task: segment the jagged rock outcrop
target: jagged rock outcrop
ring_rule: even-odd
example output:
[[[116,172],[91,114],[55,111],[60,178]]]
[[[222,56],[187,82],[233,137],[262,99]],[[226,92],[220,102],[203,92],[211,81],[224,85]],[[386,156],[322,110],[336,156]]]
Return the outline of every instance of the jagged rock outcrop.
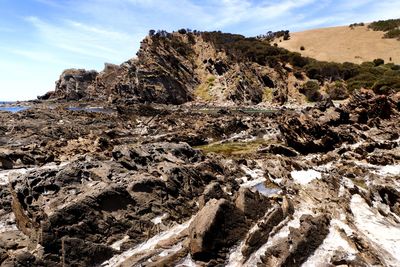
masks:
[[[330,218],[326,215],[320,215],[314,217],[310,215],[303,215],[300,219],[300,228],[290,228],[290,233],[287,238],[284,238],[282,242],[268,249],[264,256],[261,257],[262,263],[258,264],[258,266],[300,266],[304,263],[308,256],[314,252],[323,241],[329,232]]]
[[[318,123],[312,117],[305,115],[299,116],[282,117],[282,121],[278,126],[288,145],[297,151],[303,154],[332,151],[336,145],[342,141],[339,134],[326,125]]]
[[[253,192],[246,188],[241,188],[238,193],[238,196],[235,202],[236,207],[243,212],[247,218],[254,220],[258,219],[263,216],[268,208],[269,208],[270,204],[267,198],[257,192]]]
[[[242,254],[247,258],[255,251],[259,249],[262,245],[266,243],[269,237],[269,235],[273,228],[279,224],[285,217],[283,210],[279,205],[275,205],[273,209],[266,214],[262,221],[257,224],[257,229],[248,236],[244,242],[246,242],[242,250]]]
[[[360,92],[352,95],[348,105],[347,104],[345,109],[351,114],[350,120],[354,123],[366,124],[369,123],[376,123],[380,119],[390,119],[390,117],[398,113],[397,108],[398,104],[395,99],[384,95],[376,95],[373,91],[367,90],[361,90]]]
[[[390,118],[399,114],[396,107],[396,103],[390,97],[381,95],[375,95],[371,90],[363,90],[353,94],[348,104],[339,108],[335,107],[330,104],[326,106],[317,105],[316,107],[309,109],[299,116],[298,115],[288,114],[280,119],[279,128],[288,146],[303,154],[332,151],[336,147],[344,142],[355,143],[356,137],[348,129],[354,123],[365,124],[369,127],[382,125],[382,121],[388,121]],[[375,149],[371,146],[384,146],[384,144],[370,144],[370,147],[366,148],[365,145],[358,148],[358,150],[366,149],[371,152]]]
[[[188,220],[198,209],[196,201],[203,192],[206,185],[216,179],[215,163],[205,160],[203,155],[186,144],[172,144],[163,143],[131,147],[121,146],[114,149],[112,162],[75,162],[65,167],[47,170],[36,171],[14,178],[9,186],[12,197],[12,209],[15,215],[18,228],[28,236],[33,244],[41,244],[49,260],[48,264],[56,262],[61,256],[66,265],[82,265],[93,266],[111,257],[114,252],[110,248],[111,244],[127,235],[131,238],[132,243],[140,243],[157,233],[168,222]],[[87,254],[78,252],[86,250]]]
[[[56,82],[55,91],[47,94],[38,98],[40,99],[59,98],[69,100],[78,100],[82,98],[86,97],[90,95],[90,88],[95,81],[98,74],[96,71],[89,71],[82,69],[67,69],[61,74],[59,80]]]
[[[158,34],[146,37],[142,42],[136,58],[131,59],[120,65],[106,64],[104,70],[100,72],[71,69],[63,72],[56,84],[55,91],[38,98],[43,99],[53,98],[71,100],[83,99],[88,100],[109,101],[123,103],[147,103],[180,104],[195,100],[222,103],[227,102],[245,104],[257,104],[264,101],[286,102],[297,90],[290,89],[297,82],[289,78],[291,70],[278,64],[274,67],[250,61],[246,62],[228,55],[226,51],[217,48],[215,44],[200,33],[196,34],[175,32]]]

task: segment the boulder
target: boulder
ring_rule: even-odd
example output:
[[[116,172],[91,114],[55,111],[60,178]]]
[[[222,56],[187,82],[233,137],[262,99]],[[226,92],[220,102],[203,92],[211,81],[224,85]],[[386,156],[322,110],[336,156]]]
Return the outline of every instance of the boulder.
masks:
[[[19,267],[32,266],[36,266],[40,267],[49,266],[49,265],[44,263],[42,260],[38,259],[33,255],[30,253],[26,251],[21,251],[12,256],[5,258],[3,262],[0,261],[2,267]],[[1,253],[0,256],[1,258]]]
[[[4,154],[0,154],[0,169],[12,169],[14,164],[14,163],[10,157],[8,155]]]
[[[59,79],[56,83],[55,91],[53,95],[46,95],[41,99],[52,97],[60,98],[68,100],[78,100],[88,95],[88,88],[95,80],[98,74],[96,71],[89,71],[82,69],[66,69],[61,75]]]
[[[195,260],[207,261],[214,258],[217,258],[219,253],[226,249],[230,248],[243,238],[248,229],[246,222],[244,213],[237,208],[231,203],[224,199],[217,200],[213,199],[208,202],[196,216],[189,227],[189,249],[192,256]]]

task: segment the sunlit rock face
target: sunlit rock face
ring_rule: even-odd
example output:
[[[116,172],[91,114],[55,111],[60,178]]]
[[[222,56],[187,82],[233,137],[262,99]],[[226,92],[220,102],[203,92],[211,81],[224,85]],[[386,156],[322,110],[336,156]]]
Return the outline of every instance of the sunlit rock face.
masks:
[[[282,104],[289,100],[301,101],[302,97],[295,87],[298,81],[290,69],[281,68],[280,64],[273,67],[253,61],[246,62],[217,47],[218,45],[209,35],[218,33],[194,33],[190,32],[182,33],[177,32],[171,33],[163,33],[147,36],[142,42],[136,57],[126,61],[120,65],[106,64],[104,70],[100,72],[73,69],[65,70],[56,83],[55,90],[44,95],[39,99],[90,100],[111,102],[142,103],[183,104],[187,102],[206,103],[215,103],[220,105],[233,104],[257,104],[264,101]],[[267,43],[263,43],[266,48],[271,46]],[[221,38],[226,38],[220,32]]]

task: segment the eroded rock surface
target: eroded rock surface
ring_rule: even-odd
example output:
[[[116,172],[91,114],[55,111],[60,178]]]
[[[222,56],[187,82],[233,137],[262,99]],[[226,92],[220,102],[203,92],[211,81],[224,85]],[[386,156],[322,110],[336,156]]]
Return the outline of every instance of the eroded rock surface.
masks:
[[[399,266],[399,220],[400,131],[398,101],[394,96],[382,97],[365,90],[351,96],[353,100],[338,106],[331,103],[302,109],[270,110],[246,110],[227,108],[202,108],[187,106],[174,107],[159,105],[124,105],[117,101],[115,106],[107,106],[107,111],[67,110],[70,105],[38,103],[19,113],[0,113],[1,135],[0,154],[0,264],[4,266],[137,266],[300,266],[320,266],[324,264],[358,266]],[[210,71],[224,75],[232,70],[223,60],[204,63]],[[124,67],[108,65],[107,72],[122,72]],[[106,79],[101,72],[95,80]],[[157,98],[168,97],[160,92]],[[112,79],[103,82],[115,83]]]

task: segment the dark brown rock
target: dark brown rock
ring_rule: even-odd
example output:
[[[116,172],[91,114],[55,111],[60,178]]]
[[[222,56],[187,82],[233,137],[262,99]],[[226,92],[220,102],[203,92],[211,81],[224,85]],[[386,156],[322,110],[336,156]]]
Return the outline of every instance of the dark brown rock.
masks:
[[[113,256],[114,252],[111,248],[106,246],[89,242],[76,238],[62,237],[62,262],[63,266],[83,266],[81,265],[90,266],[96,266],[102,263]]]
[[[223,198],[228,199],[228,198],[227,194],[223,191],[219,183],[215,182],[213,182],[206,186],[206,187],[203,194],[200,196],[199,201],[199,207],[200,209],[204,207],[207,202],[212,199],[218,199],[216,200]]]
[[[240,188],[237,198],[235,202],[236,207],[244,213],[247,218],[254,220],[256,220],[262,217],[270,206],[270,204],[267,198],[258,192],[253,192],[246,188]]]
[[[189,234],[190,238],[189,247],[192,257],[197,260],[207,261],[211,259],[216,258],[221,250],[229,248],[238,242],[245,234],[248,228],[243,212],[238,209],[228,201],[224,199],[216,200],[214,199],[209,201],[201,211],[195,217],[189,228]]]
[[[304,115],[300,117],[296,116],[283,117],[279,126],[279,128],[286,141],[287,145],[293,148],[297,151],[303,154],[322,152],[327,152],[333,150],[341,141],[340,135],[331,129],[326,125],[321,125],[312,118],[308,116]]]
[[[11,159],[10,158],[8,155],[4,154],[0,154],[0,169],[12,169],[14,164],[13,160]]]

